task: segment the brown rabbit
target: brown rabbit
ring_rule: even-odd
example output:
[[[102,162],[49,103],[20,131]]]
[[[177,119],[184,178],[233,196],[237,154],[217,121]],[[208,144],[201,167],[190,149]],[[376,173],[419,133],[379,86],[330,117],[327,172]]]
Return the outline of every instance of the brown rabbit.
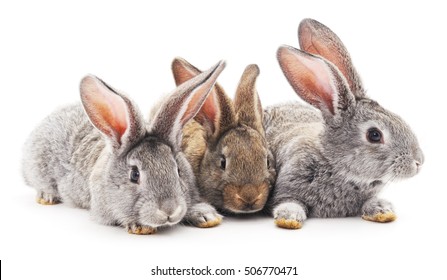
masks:
[[[198,182],[200,192],[203,198],[224,213],[252,213],[262,210],[266,202],[273,183],[275,175],[273,158],[268,149],[263,126],[263,110],[255,86],[256,79],[259,74],[259,68],[255,65],[249,65],[245,70],[239,83],[234,102],[227,96],[221,86],[216,84],[196,117],[185,126],[183,130],[184,134],[182,148],[192,166]],[[177,57],[172,64],[173,73],[177,85],[181,84],[202,72],[183,59]]]

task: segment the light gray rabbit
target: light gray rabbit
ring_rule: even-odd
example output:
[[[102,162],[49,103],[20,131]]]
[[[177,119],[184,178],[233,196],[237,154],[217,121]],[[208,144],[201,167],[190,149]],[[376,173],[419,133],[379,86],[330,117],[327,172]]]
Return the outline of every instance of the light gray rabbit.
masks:
[[[415,135],[407,124],[398,116],[383,108],[376,102],[367,97],[359,76],[352,64],[348,52],[338,37],[327,27],[312,19],[304,19],[299,26],[299,40],[302,51],[288,46],[280,47],[277,54],[280,65],[287,79],[299,96],[319,110],[295,103],[291,104],[272,106],[266,110],[265,127],[268,142],[276,159],[277,179],[273,193],[268,204],[279,227],[296,229],[301,227],[304,220],[309,217],[333,217],[360,216],[366,220],[378,222],[389,222],[395,220],[396,216],[390,203],[376,196],[385,184],[396,179],[412,177],[418,173],[424,158]]]
[[[218,76],[226,65],[221,61],[216,66],[177,88],[160,106],[149,123],[145,123],[139,110],[126,96],[116,91],[101,80],[93,76],[87,76],[81,81],[80,90],[82,103],[57,110],[46,118],[32,133],[25,145],[23,160],[23,172],[26,183],[37,190],[37,203],[48,205],[63,202],[81,208],[90,209],[92,217],[100,223],[125,227],[129,233],[140,234],[150,234],[155,232],[158,227],[173,225],[183,220],[199,227],[210,227],[220,223],[221,217],[212,206],[200,200],[191,167],[180,149],[182,138],[182,128],[198,111],[206,99]]]
[[[255,86],[257,78],[260,72],[257,65],[248,65],[243,73],[236,91],[234,101],[229,98],[221,86],[217,82],[197,115],[183,129],[184,136],[182,144],[182,148],[195,173],[201,196],[220,211],[226,214],[245,214],[261,211],[264,207],[274,181],[275,172],[273,168],[274,164],[266,142],[263,126],[263,109]],[[173,74],[177,85],[182,84],[202,72],[184,59],[176,58],[172,64]]]

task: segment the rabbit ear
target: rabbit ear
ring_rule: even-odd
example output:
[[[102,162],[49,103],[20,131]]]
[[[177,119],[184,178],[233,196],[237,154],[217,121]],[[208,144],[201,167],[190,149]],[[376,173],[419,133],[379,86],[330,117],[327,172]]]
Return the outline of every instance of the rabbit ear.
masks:
[[[263,123],[263,112],[261,103],[255,86],[256,80],[260,73],[259,69],[257,65],[252,64],[252,65],[247,66],[242,76],[239,84],[237,90],[235,98],[235,109],[238,121],[251,127],[261,133],[265,132],[264,131],[262,121]]]
[[[209,137],[217,137],[222,132],[226,130],[235,123],[235,115],[232,102],[230,98],[228,98],[223,89],[217,82],[194,119],[201,124],[206,130]],[[200,70],[185,60],[177,57],[172,61],[172,69],[177,86],[183,83],[202,73]]]
[[[208,70],[181,84],[161,106],[159,110],[155,114],[152,125],[152,131],[162,138],[173,144],[176,148],[180,148],[183,127],[188,121],[196,115],[204,103],[215,83],[217,78],[225,67],[225,62],[221,61],[215,66]]]
[[[97,77],[90,75],[83,78],[80,85],[81,100],[86,113],[93,125],[105,135],[110,141],[115,150],[122,151],[144,136],[145,131],[143,118],[138,110],[127,97],[118,93]]]
[[[184,59],[179,57],[177,57],[173,60],[172,65],[172,70],[177,87],[178,86],[198,75],[203,72],[194,66]]]
[[[278,49],[277,57],[281,67],[287,79],[298,95],[307,102],[321,110],[324,117],[332,119],[339,116],[352,107],[355,100],[351,92],[345,79],[337,68],[332,64],[319,57],[309,54],[289,46],[283,46]]]
[[[317,21],[312,19],[305,19],[301,21],[298,30],[298,34],[300,47],[303,51],[323,57],[335,65],[341,72],[346,79],[353,94],[358,97],[365,97],[365,92],[360,78],[352,63],[350,55],[342,42],[337,35],[324,25]]]

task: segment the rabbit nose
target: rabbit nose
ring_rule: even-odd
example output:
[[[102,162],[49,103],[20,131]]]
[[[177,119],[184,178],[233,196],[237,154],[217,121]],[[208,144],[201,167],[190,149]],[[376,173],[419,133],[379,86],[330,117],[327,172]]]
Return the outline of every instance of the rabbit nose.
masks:
[[[158,215],[167,221],[172,223],[177,222],[183,217],[184,211],[184,207],[181,205],[172,201],[166,201],[161,204],[161,205],[158,211],[157,210]]]
[[[261,199],[262,194],[260,194],[257,196],[256,197],[250,196],[241,197],[239,194],[236,194],[236,199],[237,199],[244,203],[247,207],[252,206]]]
[[[414,161],[416,168],[416,172],[419,172],[421,168],[422,164],[422,163],[416,160]]]
[[[175,222],[179,221],[182,218],[183,214],[182,216],[183,211],[183,207],[179,206],[172,212],[172,213],[168,215],[167,220],[170,222]]]
[[[413,155],[415,162],[418,167],[422,166],[422,165],[424,162],[424,155],[422,151],[419,148],[414,151],[414,155]]]
[[[243,213],[254,212],[258,211],[262,209],[267,199],[269,188],[268,183],[264,183],[260,185],[228,185],[224,188],[223,193],[223,202],[225,209],[229,210],[236,213]]]

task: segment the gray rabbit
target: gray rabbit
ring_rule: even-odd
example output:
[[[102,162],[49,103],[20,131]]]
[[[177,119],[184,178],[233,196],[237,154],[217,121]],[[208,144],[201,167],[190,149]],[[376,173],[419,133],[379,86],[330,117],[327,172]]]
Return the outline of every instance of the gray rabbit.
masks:
[[[182,128],[199,110],[206,99],[218,76],[226,65],[221,61],[214,67],[179,87],[162,102],[150,122],[146,123],[137,107],[124,95],[116,91],[101,80],[93,76],[87,76],[81,81],[80,90],[82,103],[62,108],[49,115],[32,133],[24,147],[23,170],[26,183],[37,190],[37,203],[48,205],[63,202],[82,208],[89,209],[93,218],[100,223],[125,227],[129,233],[140,234],[150,234],[155,232],[158,227],[173,225],[183,220],[199,227],[210,227],[220,223],[221,217],[212,206],[200,200],[192,169],[181,150]]]
[[[361,216],[366,220],[378,222],[390,222],[396,219],[391,203],[376,197],[384,185],[396,179],[412,177],[418,173],[423,163],[424,158],[415,135],[407,124],[398,116],[380,106],[377,102],[367,97],[359,76],[343,43],[329,28],[312,19],[304,19],[299,26],[299,39],[301,50],[286,46],[280,47],[277,54],[278,61],[288,81],[299,96],[320,111],[297,103],[273,106],[267,109],[264,123],[268,142],[276,159],[277,179],[271,198],[268,203],[278,227],[300,229],[304,220],[309,217],[334,217]]]

